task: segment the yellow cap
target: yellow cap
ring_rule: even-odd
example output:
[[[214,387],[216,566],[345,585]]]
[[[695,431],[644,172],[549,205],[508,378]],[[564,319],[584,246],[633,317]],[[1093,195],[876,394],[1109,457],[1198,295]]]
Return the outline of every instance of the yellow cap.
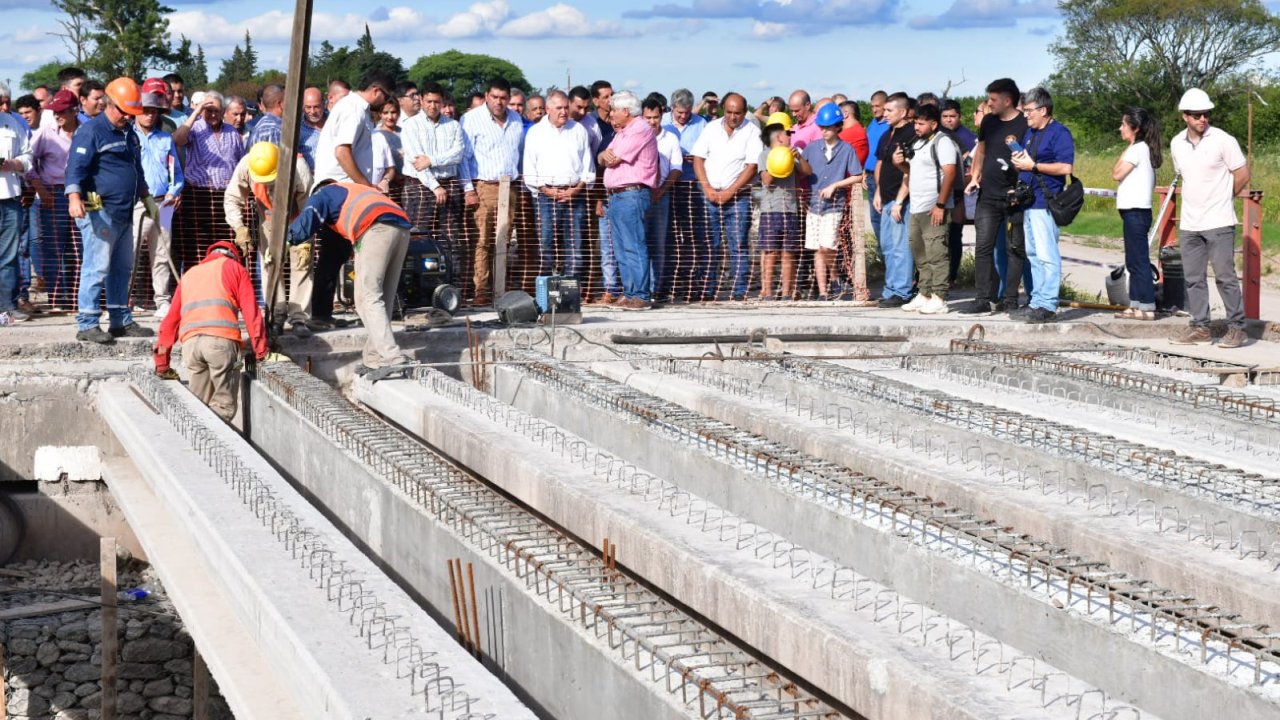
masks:
[[[794,170],[795,161],[791,148],[779,146],[771,149],[768,154],[766,160],[766,169],[774,178],[783,179],[791,176]]]
[[[792,129],[792,119],[787,113],[779,111],[780,112],[775,112],[768,116],[765,124],[766,126],[777,124],[782,125],[784,129],[788,131]]]
[[[252,146],[248,154],[248,168],[250,177],[252,181],[265,184],[274,182],[277,176],[277,171],[279,156],[279,149],[275,144],[265,141],[261,141]]]

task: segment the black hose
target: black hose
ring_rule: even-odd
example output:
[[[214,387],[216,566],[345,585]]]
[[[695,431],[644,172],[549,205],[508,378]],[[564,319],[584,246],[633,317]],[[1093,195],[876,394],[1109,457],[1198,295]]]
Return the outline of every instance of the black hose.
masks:
[[[761,338],[761,336],[744,334],[738,335],[670,336],[644,336],[615,334],[610,337],[611,342],[620,345],[680,345],[710,343],[722,343],[726,344],[750,342]],[[766,337],[786,342],[829,342],[834,343],[843,342],[858,343],[881,342],[908,342],[907,336],[823,333],[773,334]]]

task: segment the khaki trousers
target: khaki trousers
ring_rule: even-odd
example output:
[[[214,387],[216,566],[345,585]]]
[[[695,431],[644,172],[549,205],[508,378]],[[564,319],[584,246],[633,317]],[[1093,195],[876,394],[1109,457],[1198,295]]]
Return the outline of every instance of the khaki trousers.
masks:
[[[171,300],[172,293],[170,289],[174,279],[170,265],[171,249],[171,232],[164,229],[158,221],[154,221],[147,217],[144,205],[140,202],[135,204],[133,216],[133,236],[135,256],[139,249],[139,225],[142,238],[150,249],[151,269],[150,274],[155,302],[158,306]]]
[[[493,252],[495,244],[500,183],[484,183],[477,181],[475,187],[479,201],[478,205],[474,207],[473,220],[475,224],[473,266],[473,277],[475,289],[475,297],[484,299],[490,297],[492,293]],[[508,204],[507,223],[511,224],[517,199],[513,196]]]
[[[360,237],[355,250],[355,296],[356,310],[368,334],[363,351],[363,364],[372,369],[401,363],[404,356],[396,342],[390,325],[400,276],[409,243],[409,230],[382,223],[375,223]]]
[[[214,336],[196,335],[181,344],[184,363],[190,374],[189,385],[191,392],[226,422],[231,422],[237,411],[241,363],[241,345],[228,339]]]
[[[283,280],[277,287],[272,304],[274,317],[278,323],[286,319],[291,323],[303,323],[311,317],[311,304],[313,281],[313,253],[304,248],[290,247],[286,242],[285,249],[289,255],[289,285],[287,297]],[[268,290],[267,286],[274,262],[270,264],[262,262],[261,282],[263,286],[262,294],[264,298]],[[265,249],[271,226],[264,221],[260,226],[260,251]]]

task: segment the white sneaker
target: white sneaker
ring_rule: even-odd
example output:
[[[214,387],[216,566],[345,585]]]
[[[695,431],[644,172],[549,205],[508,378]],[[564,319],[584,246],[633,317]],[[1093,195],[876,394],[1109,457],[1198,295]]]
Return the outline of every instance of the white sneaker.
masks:
[[[933,294],[919,310],[920,315],[936,315],[949,313],[949,308],[946,302],[939,296]]]
[[[901,308],[902,311],[911,312],[915,312],[921,310],[926,304],[928,299],[926,295],[922,293],[918,293],[916,296]]]
[[[170,309],[170,302],[162,302],[157,308],[152,316],[157,320],[163,320],[169,311]]]

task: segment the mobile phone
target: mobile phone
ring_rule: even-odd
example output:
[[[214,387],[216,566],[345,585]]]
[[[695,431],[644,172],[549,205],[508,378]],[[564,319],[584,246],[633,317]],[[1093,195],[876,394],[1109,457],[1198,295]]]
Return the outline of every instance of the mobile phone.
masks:
[[[1024,148],[1011,136],[1006,138],[1006,144],[1012,153],[1024,152]]]

